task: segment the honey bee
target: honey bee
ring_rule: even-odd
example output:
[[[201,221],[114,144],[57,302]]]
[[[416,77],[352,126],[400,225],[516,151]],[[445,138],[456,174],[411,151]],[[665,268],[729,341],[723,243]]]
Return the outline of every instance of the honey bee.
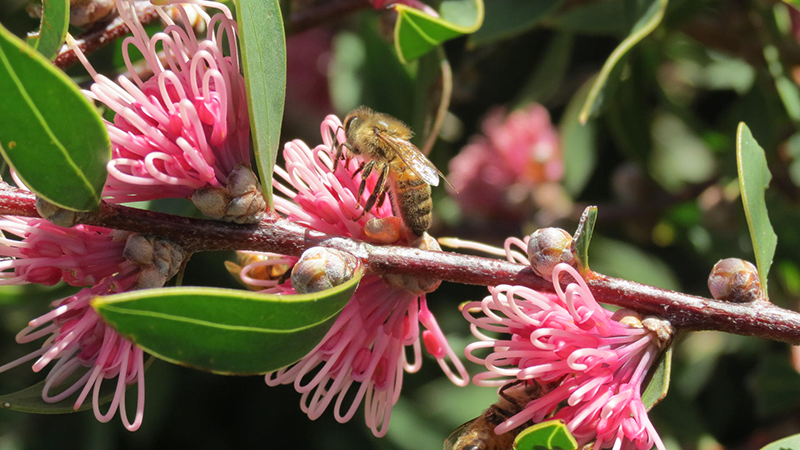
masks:
[[[440,175],[444,180],[444,175],[430,162],[410,140],[414,134],[410,128],[400,120],[386,114],[376,112],[369,108],[362,106],[347,114],[343,126],[347,141],[338,146],[334,166],[335,170],[342,155],[343,149],[347,148],[348,156],[357,155],[361,156],[365,162],[360,169],[362,173],[362,180],[357,193],[360,199],[366,185],[366,180],[373,170],[379,173],[377,183],[366,203],[361,218],[377,204],[380,208],[385,198],[384,194],[388,188],[393,205],[407,226],[415,235],[420,236],[431,226],[432,216],[431,186],[438,186]]]
[[[544,388],[534,381],[529,383],[522,380],[506,384],[499,391],[499,400],[484,411],[482,415],[462,425],[450,434],[444,444],[444,450],[510,450],[513,446],[516,436],[523,430],[533,424],[529,422],[525,423],[516,428],[498,436],[494,431],[495,427],[521,411],[529,402],[542,396],[546,393]]]

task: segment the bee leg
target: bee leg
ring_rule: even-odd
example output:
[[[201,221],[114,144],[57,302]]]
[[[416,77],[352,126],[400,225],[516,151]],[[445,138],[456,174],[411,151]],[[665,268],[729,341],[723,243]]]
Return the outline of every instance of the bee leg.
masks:
[[[386,181],[389,171],[389,164],[384,164],[383,166],[375,188],[369,197],[365,206],[364,207],[364,211],[359,218],[363,217],[366,213],[370,211],[375,204],[376,200],[383,195],[384,191],[385,191]]]
[[[510,382],[506,384],[498,391],[498,395],[513,405],[519,407],[518,401],[514,398],[508,395],[505,391],[508,389],[518,385],[524,381],[522,380],[518,380],[516,381]]]
[[[360,166],[358,170],[363,169],[362,174],[362,178],[361,182],[359,186],[357,197],[360,199],[363,193],[366,186],[367,179],[371,173],[375,165],[375,161],[371,161],[365,165]]]
[[[337,149],[334,161],[333,171],[335,172],[338,166],[339,160],[342,159],[343,154],[343,150],[346,146],[352,153],[359,153],[354,151],[354,147],[350,144],[346,142],[339,143],[337,138],[334,136],[337,141],[336,149]]]

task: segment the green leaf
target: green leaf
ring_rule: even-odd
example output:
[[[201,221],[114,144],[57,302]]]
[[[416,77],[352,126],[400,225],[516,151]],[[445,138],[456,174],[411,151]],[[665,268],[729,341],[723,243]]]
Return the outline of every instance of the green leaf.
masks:
[[[535,1],[525,0],[492,0],[486,3],[485,19],[481,28],[472,34],[469,39],[469,45],[477,47],[515,36],[534,28],[547,15],[554,11],[564,0],[539,0]]]
[[[588,250],[596,221],[598,211],[596,206],[589,206],[584,211],[581,217],[577,230],[573,236],[572,247],[576,260],[578,271],[584,276],[589,272],[588,255]]]
[[[214,288],[181,287],[136,291],[115,295],[98,297],[92,301],[93,307],[120,333],[154,356],[173,363],[222,374],[246,375],[267,373],[296,362],[316,346],[330,328],[358,285],[364,271],[359,271],[353,279],[335,288],[313,294],[299,295],[270,295],[238,290]]]
[[[767,278],[777,245],[777,237],[770,222],[764,196],[771,179],[771,175],[768,168],[764,151],[756,141],[748,127],[743,121],[737,128],[736,150],[740,189],[746,217],[749,229],[762,288],[767,293]]]
[[[252,0],[236,0],[236,10],[244,74],[246,85],[253,144],[263,195],[271,210],[273,209],[272,192],[272,173],[279,149],[280,132],[283,116],[286,81],[286,52],[285,37],[280,7],[277,0],[256,1]]]
[[[516,450],[553,450],[557,449],[566,450],[574,450],[579,447],[577,442],[568,430],[564,421],[560,420],[550,420],[536,424],[522,431],[515,439],[513,449]]]
[[[625,16],[625,4],[623,0],[607,0],[583,3],[559,15],[548,25],[563,32],[572,32],[578,34],[619,35],[626,31]]]
[[[663,18],[669,0],[637,0],[636,15],[637,20],[633,25],[629,34],[612,53],[606,61],[595,81],[580,114],[581,123],[586,123],[590,116],[596,116],[600,110],[605,99],[604,90],[607,81],[610,77],[619,75],[622,66],[620,62],[629,50],[653,31],[660,23]]]
[[[663,352],[654,370],[651,370],[649,375],[650,379],[646,386],[642,395],[642,402],[648,412],[657,404],[666,397],[669,388],[672,368],[672,361],[673,345],[670,345],[665,352]]]
[[[27,186],[47,201],[60,207],[72,210],[91,210],[98,206],[107,175],[106,164],[110,157],[110,142],[102,120],[92,104],[80,93],[78,86],[40,54],[0,25],[0,90],[3,96],[0,107],[0,151]]]
[[[800,434],[796,434],[779,440],[771,443],[761,448],[761,450],[793,450],[800,449]]]
[[[591,86],[591,79],[575,94],[568,104],[559,124],[558,128],[562,145],[563,157],[565,162],[562,183],[567,192],[575,198],[584,189],[592,174],[597,162],[596,129],[596,121],[590,121],[584,124],[579,121],[579,114],[581,106],[584,102]]]
[[[404,63],[412,61],[427,53],[440,44],[446,41],[463,35],[472,33],[479,29],[484,19],[484,7],[483,0],[444,0],[440,5],[439,11],[440,17],[433,17],[420,10],[401,4],[395,4],[394,8],[398,15],[394,30],[395,46],[399,59]]]
[[[439,47],[436,51],[428,53],[419,59],[416,75],[414,81],[414,115],[411,124],[415,134],[412,138],[412,142],[425,154],[429,154],[438,137],[444,118],[449,108],[453,85],[452,71],[443,49]]]
[[[68,30],[69,22],[70,5],[69,0],[42,0],[42,17],[39,31],[35,34],[29,35],[27,42],[30,46],[38,50],[42,55],[51,60],[55,58],[63,44]]]
[[[544,103],[555,93],[565,77],[571,59],[574,40],[572,33],[565,32],[556,34],[549,43],[544,55],[537,64],[536,69],[523,88],[516,102],[517,107],[522,107],[530,102]]]
[[[27,413],[44,414],[66,414],[92,409],[92,397],[91,393],[78,409],[74,409],[74,404],[81,392],[80,389],[68,397],[56,403],[47,403],[42,398],[42,394],[46,381],[44,380],[29,387],[16,392],[0,396],[0,408]],[[100,405],[106,404],[112,400],[115,394],[118,378],[104,380],[98,396]],[[87,373],[91,368],[87,368],[83,370],[80,369],[62,381],[57,387],[61,385],[65,389],[71,386]],[[145,363],[145,370],[152,365],[154,358],[150,357]],[[63,391],[51,387],[50,392],[51,396]],[[132,384],[125,388],[131,388]]]

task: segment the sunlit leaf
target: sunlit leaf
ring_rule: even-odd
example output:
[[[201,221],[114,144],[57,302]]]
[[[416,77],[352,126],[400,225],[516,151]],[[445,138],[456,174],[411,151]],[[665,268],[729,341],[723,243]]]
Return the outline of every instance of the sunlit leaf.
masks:
[[[577,229],[573,236],[572,247],[576,260],[578,271],[585,276],[589,269],[588,258],[588,250],[596,221],[598,211],[596,206],[589,206],[584,211],[582,215]]]
[[[440,17],[433,17],[420,10],[398,3],[393,6],[398,16],[394,29],[395,45],[398,57],[405,63],[417,59],[445,41],[467,34],[472,33],[479,29],[484,19],[484,7],[483,0],[445,0],[440,4],[439,11]]]
[[[567,428],[564,420],[548,420],[534,425],[522,431],[515,439],[513,448],[516,450],[574,450],[578,448],[578,444]]]
[[[42,393],[45,386],[46,379],[29,387],[16,392],[0,396],[0,408],[22,412],[40,414],[65,414],[92,409],[92,394],[86,399],[78,409],[74,409],[74,404],[80,394],[79,390],[61,401],[53,403],[47,403],[42,398]],[[115,394],[118,378],[103,381],[98,397],[98,402],[101,406],[111,401]],[[65,379],[55,388],[51,387],[49,393],[51,397],[71,386],[87,373],[92,368],[80,369]],[[145,363],[145,369],[149,368],[155,359],[149,358]]]
[[[470,45],[479,46],[491,43],[520,34],[533,28],[548,14],[555,10],[564,0],[539,0],[535,1],[525,0],[491,0],[485,4],[485,19],[483,25],[474,33],[469,38]]]
[[[95,298],[91,304],[118,332],[155,356],[170,362],[216,373],[241,375],[266,373],[296,362],[310,351],[323,337],[355,290],[363,272],[359,271],[353,279],[335,288],[313,294],[287,296],[262,294],[247,291],[213,288],[182,287],[137,291]]]
[[[742,121],[737,128],[736,151],[740,190],[749,229],[762,288],[767,292],[767,279],[777,245],[777,237],[770,222],[764,196],[771,179],[771,175],[768,168],[764,151],[756,141],[748,127]]]
[[[101,119],[94,107],[80,92],[77,86],[61,71],[55,67],[42,55],[0,26],[0,90],[3,96],[0,104],[0,151],[28,187],[52,204],[71,210],[91,210],[98,206],[107,175],[106,164],[110,157],[110,141]]]
[[[42,0],[42,15],[39,32],[29,35],[27,42],[29,45],[35,48],[48,59],[54,59],[64,42],[68,30],[70,6],[69,0]]]
[[[653,407],[666,397],[669,388],[672,368],[672,361],[673,345],[670,345],[667,349],[661,356],[656,367],[650,371],[650,379],[642,395],[642,401],[647,411],[651,410]]]
[[[800,434],[796,434],[779,440],[771,443],[761,448],[761,450],[793,450],[800,449]]]
[[[280,132],[283,116],[286,81],[286,50],[284,29],[278,0],[257,1],[253,0],[236,0],[237,20],[241,46],[242,60],[247,91],[248,103],[254,150],[264,197],[272,210],[272,174],[279,147]]]
[[[611,77],[618,74],[621,60],[631,48],[657,28],[663,17],[669,0],[636,0],[636,21],[633,25],[629,34],[612,53],[606,61],[595,81],[580,114],[581,123],[586,123],[591,116],[595,116],[600,110],[605,98],[604,91],[607,80]]]

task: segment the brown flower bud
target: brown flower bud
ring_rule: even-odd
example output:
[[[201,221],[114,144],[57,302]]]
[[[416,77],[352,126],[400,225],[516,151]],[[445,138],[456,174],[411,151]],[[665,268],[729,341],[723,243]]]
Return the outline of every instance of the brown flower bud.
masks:
[[[122,255],[129,261],[142,267],[137,284],[134,288],[139,289],[155,287],[160,287],[177,273],[185,258],[185,254],[182,248],[177,244],[168,239],[155,236],[149,236],[133,233],[128,238]]]
[[[542,228],[536,231],[531,236],[527,248],[527,253],[529,261],[535,273],[551,282],[552,280],[552,272],[555,266],[560,263],[565,263],[575,266],[574,255],[571,247],[572,241],[572,236],[564,229],[552,228]]]
[[[50,203],[38,196],[37,195],[35,204],[37,211],[41,217],[58,226],[68,228],[75,226],[84,218],[86,213],[65,209]]]
[[[297,293],[301,294],[317,292],[338,286],[350,280],[360,264],[359,260],[351,254],[339,250],[321,247],[314,247],[305,251],[292,270],[291,283]]]
[[[261,186],[251,168],[243,163],[233,169],[228,177],[226,188],[216,187],[210,187],[198,189],[191,196],[192,201],[204,215],[213,219],[243,224],[248,223],[257,223],[263,218],[266,208],[266,203],[261,192]]]
[[[383,277],[387,284],[407,291],[415,295],[420,295],[431,292],[437,289],[441,283],[440,279],[429,277],[425,277],[403,274],[386,274]],[[413,241],[409,246],[414,248],[418,248],[424,250],[441,251],[441,248],[436,240],[430,236],[426,231],[422,236]]]
[[[752,263],[736,258],[722,259],[714,265],[708,280],[708,286],[713,298],[719,300],[740,303],[750,302],[761,299],[766,301],[766,296],[762,289],[757,269]]]

